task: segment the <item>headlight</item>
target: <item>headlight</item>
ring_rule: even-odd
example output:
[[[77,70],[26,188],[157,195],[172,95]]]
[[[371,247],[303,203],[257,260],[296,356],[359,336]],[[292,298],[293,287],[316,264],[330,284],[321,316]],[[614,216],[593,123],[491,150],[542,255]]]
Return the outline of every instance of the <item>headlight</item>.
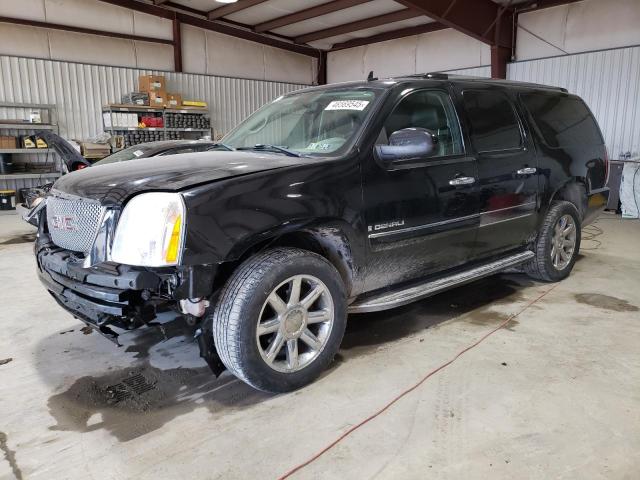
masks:
[[[179,263],[182,253],[184,237],[185,209],[183,200],[181,195],[174,193],[152,192],[137,195],[130,200],[124,209],[117,226],[111,253],[111,259],[115,262],[129,265],[155,267],[175,265]]]

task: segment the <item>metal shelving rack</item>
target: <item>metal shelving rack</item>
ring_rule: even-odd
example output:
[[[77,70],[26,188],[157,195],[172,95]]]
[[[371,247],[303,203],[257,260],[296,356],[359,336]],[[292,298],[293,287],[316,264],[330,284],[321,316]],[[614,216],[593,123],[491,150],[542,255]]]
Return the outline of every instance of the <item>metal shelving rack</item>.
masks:
[[[27,110],[38,110],[42,113],[45,112],[46,122],[42,123],[18,122],[4,123],[0,120],[0,134],[4,131],[15,131],[12,135],[17,137],[23,132],[27,133],[39,130],[52,130],[59,134],[59,129],[56,123],[57,113],[55,104],[24,103],[0,102],[0,109],[5,110],[7,109],[29,111]],[[0,175],[0,189],[17,189],[27,185],[29,180],[48,180],[57,178],[62,175],[60,162],[56,161],[56,172],[25,172],[6,174]],[[55,154],[54,150],[47,148],[42,149],[34,148],[0,148],[0,154],[23,155],[42,155]]]
[[[167,121],[166,113],[179,113],[184,114],[209,115],[209,111],[205,108],[184,106],[175,108],[161,108],[124,104],[111,104],[102,107],[103,117],[103,127],[105,131],[115,135],[126,132],[137,131],[162,132],[162,139],[168,139],[167,132],[200,133],[199,137],[212,134],[212,127],[209,123],[209,128],[182,128],[166,127]],[[139,115],[147,113],[162,113],[163,127],[137,127],[114,126],[114,113],[135,113]],[[111,125],[105,125],[104,113],[109,115]]]

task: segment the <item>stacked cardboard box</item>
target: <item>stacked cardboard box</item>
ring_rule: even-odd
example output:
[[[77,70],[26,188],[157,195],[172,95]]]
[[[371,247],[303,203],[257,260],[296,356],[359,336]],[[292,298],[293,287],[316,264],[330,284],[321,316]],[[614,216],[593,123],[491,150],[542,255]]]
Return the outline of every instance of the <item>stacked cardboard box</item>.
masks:
[[[151,92],[166,94],[166,82],[164,76],[156,75],[141,75],[139,78],[139,92],[153,93]]]
[[[139,91],[149,94],[149,105],[152,107],[162,107],[166,106],[167,99],[166,84],[165,76],[155,75],[141,75],[139,78]]]
[[[0,136],[0,149],[14,149],[18,148],[17,145],[17,138],[13,136]]]
[[[108,144],[104,144],[85,142],[80,142],[81,149],[81,153],[84,157],[89,158],[103,158],[111,154],[110,145]]]
[[[167,93],[167,105],[165,105],[169,108],[177,108],[181,106],[183,102],[181,94],[173,93]]]
[[[148,104],[152,107],[161,107],[176,108],[182,106],[182,97],[180,94],[167,92],[165,77],[160,75],[143,75],[139,77],[139,91],[148,94]]]

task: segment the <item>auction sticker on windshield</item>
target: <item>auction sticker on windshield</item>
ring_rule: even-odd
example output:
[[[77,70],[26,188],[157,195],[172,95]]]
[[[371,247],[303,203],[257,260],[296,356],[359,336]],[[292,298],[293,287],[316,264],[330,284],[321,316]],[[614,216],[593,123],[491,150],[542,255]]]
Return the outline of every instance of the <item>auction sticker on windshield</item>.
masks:
[[[325,109],[326,110],[352,110],[361,111],[365,109],[370,102],[363,100],[334,100],[329,103]]]

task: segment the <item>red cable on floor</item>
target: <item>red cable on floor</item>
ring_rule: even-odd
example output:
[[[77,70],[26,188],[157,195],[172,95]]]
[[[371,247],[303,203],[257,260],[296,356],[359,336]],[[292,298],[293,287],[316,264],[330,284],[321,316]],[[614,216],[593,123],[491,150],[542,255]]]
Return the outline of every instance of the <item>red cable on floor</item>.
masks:
[[[428,379],[441,370],[450,365],[465,353],[474,348],[496,332],[504,327],[511,321],[517,317],[531,306],[540,300],[558,286],[557,283],[539,296],[524,306],[521,310],[516,313],[511,315],[505,320],[478,340],[465,348],[458,353],[450,360],[431,371],[415,384],[402,392],[377,411],[357,424],[351,427],[342,434],[335,440],[304,462],[298,465],[277,479],[283,480],[288,478],[295,473],[312,463],[356,430],[377,417],[388,409],[399,400],[423,384]]]

